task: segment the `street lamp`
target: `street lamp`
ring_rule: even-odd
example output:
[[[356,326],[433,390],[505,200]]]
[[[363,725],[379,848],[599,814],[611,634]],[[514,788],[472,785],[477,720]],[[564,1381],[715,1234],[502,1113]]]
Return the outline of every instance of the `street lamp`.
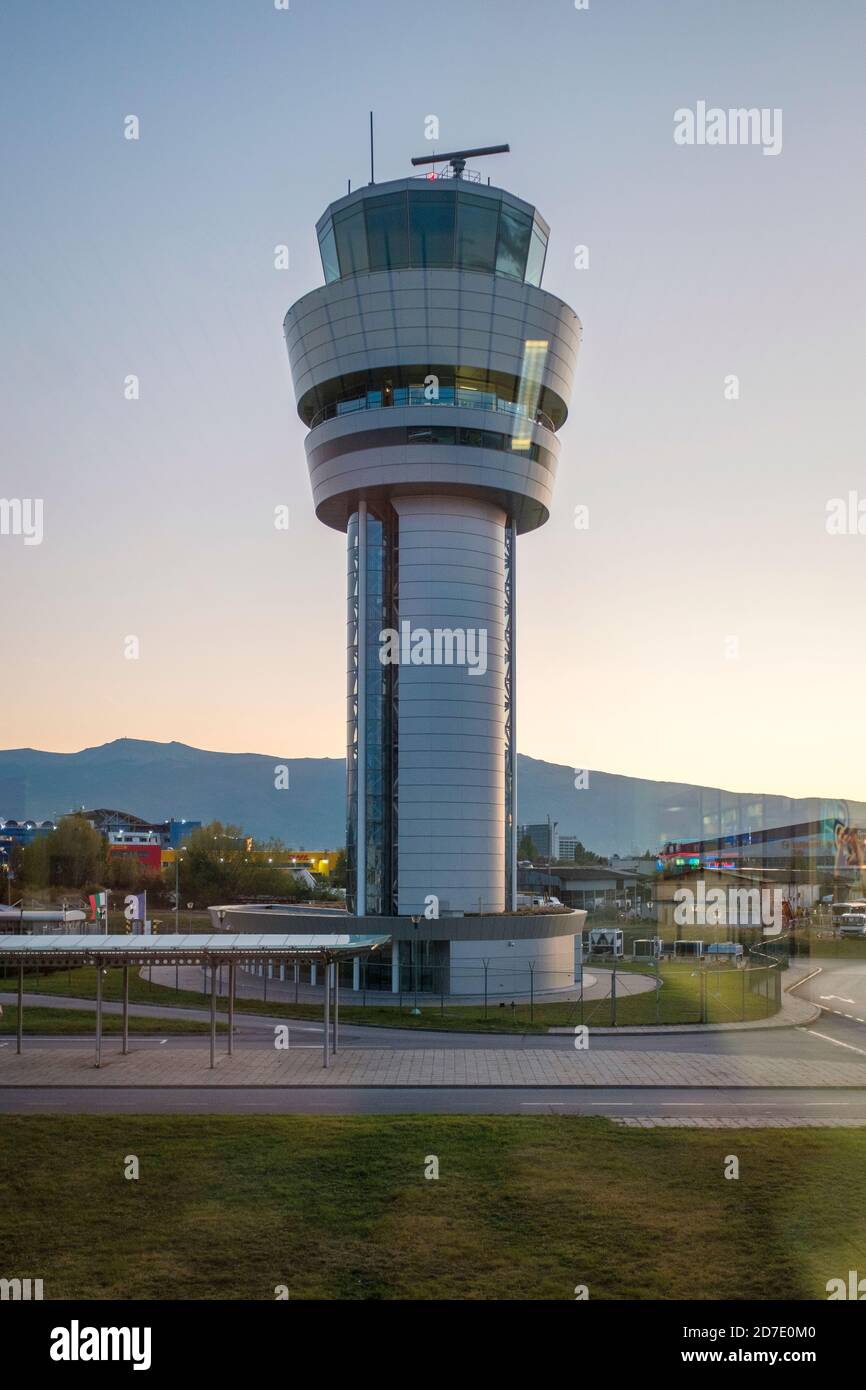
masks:
[[[179,935],[179,905],[180,901],[179,884],[179,868],[181,855],[185,852],[183,846],[178,846],[175,851],[175,933]]]

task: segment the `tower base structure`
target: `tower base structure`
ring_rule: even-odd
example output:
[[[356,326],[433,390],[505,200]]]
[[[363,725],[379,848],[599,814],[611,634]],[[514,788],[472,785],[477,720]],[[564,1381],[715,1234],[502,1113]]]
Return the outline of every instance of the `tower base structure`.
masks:
[[[356,991],[455,997],[468,1001],[485,998],[506,1003],[566,994],[580,981],[580,945],[586,914],[583,910],[509,912],[428,920],[417,917],[356,915],[330,909],[299,911],[281,903],[221,907],[211,910],[215,930],[238,933],[317,935],[363,933],[390,937],[390,946],[377,951],[376,958],[355,969],[346,961],[343,987]],[[318,984],[311,976],[303,983]]]

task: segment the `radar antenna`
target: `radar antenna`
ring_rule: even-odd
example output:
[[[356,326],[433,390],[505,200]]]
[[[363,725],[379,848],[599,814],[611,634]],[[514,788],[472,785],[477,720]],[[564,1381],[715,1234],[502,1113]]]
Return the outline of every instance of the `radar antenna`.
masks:
[[[450,163],[454,179],[461,179],[465,169],[467,159],[510,152],[510,145],[506,144],[470,149],[430,156],[412,157],[411,162],[414,167],[442,163]]]

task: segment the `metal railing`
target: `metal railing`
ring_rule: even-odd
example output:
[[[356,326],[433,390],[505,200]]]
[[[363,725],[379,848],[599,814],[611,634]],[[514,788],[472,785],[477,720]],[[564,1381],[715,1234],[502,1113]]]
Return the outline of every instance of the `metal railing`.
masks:
[[[394,388],[390,401],[383,400],[381,392],[345,396],[325,406],[313,416],[309,426],[311,430],[327,420],[353,414],[358,411],[433,406],[480,410],[508,415],[514,418],[530,420],[555,433],[555,426],[551,418],[541,410],[530,413],[518,403],[505,400],[487,392],[477,392],[467,388],[440,387],[437,399],[428,399],[425,387]]]
[[[440,172],[411,175],[412,178],[425,180],[431,182],[449,181],[454,182],[465,182],[479,184],[484,180],[480,170],[464,168],[459,175],[455,173],[450,163],[446,163],[446,171]]]

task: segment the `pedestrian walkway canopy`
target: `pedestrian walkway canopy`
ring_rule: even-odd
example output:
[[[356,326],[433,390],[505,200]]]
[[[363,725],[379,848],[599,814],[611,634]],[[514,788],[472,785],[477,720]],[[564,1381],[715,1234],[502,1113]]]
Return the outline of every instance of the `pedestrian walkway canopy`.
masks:
[[[215,1064],[217,967],[228,964],[229,1054],[233,1052],[235,973],[236,964],[303,959],[322,963],[325,967],[323,1065],[329,1062],[329,1013],[333,997],[333,1052],[338,1045],[339,982],[335,964],[341,959],[368,955],[391,941],[389,936],[322,932],[315,934],[177,934],[155,935],[0,935],[0,965],[18,967],[17,1053],[22,1051],[24,996],[24,970],[40,966],[96,966],[96,1067],[101,1064],[103,978],[111,966],[123,967],[123,1053],[128,1052],[128,968],[158,965],[200,965],[211,970],[211,1065]]]
[[[291,934],[239,934],[83,935],[0,935],[0,965],[92,964],[97,961],[107,964],[194,964],[231,961],[304,959],[331,962],[340,958],[369,954],[391,941],[388,935],[354,935],[343,933]]]

